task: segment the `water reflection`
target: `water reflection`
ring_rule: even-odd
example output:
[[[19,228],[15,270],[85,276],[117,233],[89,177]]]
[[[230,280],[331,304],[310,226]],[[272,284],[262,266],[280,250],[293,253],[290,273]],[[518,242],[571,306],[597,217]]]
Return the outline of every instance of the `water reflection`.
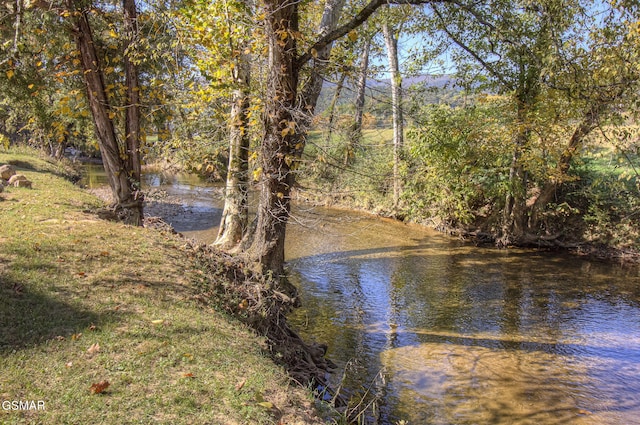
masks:
[[[169,197],[149,196],[147,200],[146,215],[150,210],[152,215],[160,216],[171,225],[178,232],[190,238],[195,238],[207,243],[214,242],[217,233],[216,228],[219,224],[222,212],[223,200],[223,189],[221,184],[203,182],[197,175],[186,173],[172,173],[159,170],[146,170],[142,176],[142,184],[145,191],[150,194],[150,189],[160,189],[167,193]],[[83,169],[83,178],[80,183],[84,186],[93,189],[108,185],[106,174],[101,164],[84,164]],[[170,205],[176,203],[180,205]]]
[[[323,235],[303,227],[296,229],[288,250],[296,257],[289,266],[303,296],[303,308],[291,317],[306,336],[329,343],[331,360],[347,368],[347,386],[355,389],[372,385],[385,398],[372,422],[389,423],[404,419],[417,424],[529,424],[619,424],[638,423],[640,412],[640,292],[638,270],[624,269],[551,254],[471,248],[419,228],[363,218],[342,224],[339,213],[327,211],[331,225]],[[374,379],[381,370],[385,379]]]

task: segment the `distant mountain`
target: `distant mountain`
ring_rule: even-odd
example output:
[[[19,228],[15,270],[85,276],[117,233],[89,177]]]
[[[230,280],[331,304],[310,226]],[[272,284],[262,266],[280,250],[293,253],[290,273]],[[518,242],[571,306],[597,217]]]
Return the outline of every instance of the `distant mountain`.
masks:
[[[441,88],[447,87],[452,89],[455,82],[454,77],[450,75],[421,75],[419,76],[407,77],[403,79],[403,87],[408,88],[417,84],[423,84],[428,87]],[[384,85],[390,85],[390,79],[385,79],[383,80],[370,80],[370,85],[375,85],[379,84]]]
[[[420,102],[424,104],[449,102],[460,90],[455,84],[454,76],[449,75],[421,75],[403,79],[403,89],[408,92],[420,87],[425,89]],[[386,118],[390,113],[390,99],[391,89],[390,79],[367,79],[367,86],[365,111],[381,118]],[[336,105],[338,113],[349,113],[355,103],[356,92],[354,83],[348,80],[343,87]],[[337,84],[333,82],[325,82],[316,109],[316,113],[321,114],[328,108],[336,92]]]

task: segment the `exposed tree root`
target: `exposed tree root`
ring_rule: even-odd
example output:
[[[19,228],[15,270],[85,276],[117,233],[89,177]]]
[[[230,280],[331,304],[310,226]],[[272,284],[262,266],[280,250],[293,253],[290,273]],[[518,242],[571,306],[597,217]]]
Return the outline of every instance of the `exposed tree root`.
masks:
[[[477,230],[450,230],[448,233],[452,235],[457,235],[466,240],[473,242],[476,246],[487,245],[495,245],[502,248],[510,247],[543,249],[552,250],[559,250],[585,257],[608,261],[613,261],[625,264],[636,264],[640,263],[640,252],[636,250],[622,249],[610,247],[603,244],[565,240],[562,233],[550,235],[544,235],[526,234],[519,238],[514,240],[510,240],[506,244],[504,240],[498,239],[494,234]]]
[[[285,315],[298,304],[296,289],[287,282],[257,273],[239,256],[232,256],[207,245],[187,243],[184,248],[189,254],[194,256],[203,273],[201,298],[206,302],[211,299],[217,299],[227,312],[251,327],[258,333],[266,338],[267,347],[274,360],[284,366],[293,380],[301,385],[314,388],[321,387],[326,389],[328,385],[328,375],[336,366],[324,357],[327,347],[316,343],[310,344],[304,342],[298,334],[289,327]]]

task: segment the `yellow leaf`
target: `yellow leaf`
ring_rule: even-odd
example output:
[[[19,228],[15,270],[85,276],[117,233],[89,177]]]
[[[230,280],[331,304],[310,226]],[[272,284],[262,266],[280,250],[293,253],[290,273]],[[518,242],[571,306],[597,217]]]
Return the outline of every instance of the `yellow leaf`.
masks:
[[[355,42],[357,39],[357,33],[356,31],[352,31],[348,33],[348,37],[350,41]]]
[[[313,58],[317,58],[318,57],[318,53],[316,49],[314,48],[311,49],[311,54]]]
[[[259,181],[260,177],[262,173],[262,168],[258,168],[253,171],[253,177],[254,181]]]
[[[260,402],[257,404],[268,409],[272,409],[274,407],[273,403],[266,401],[264,402]]]
[[[157,325],[164,323],[164,320],[160,319],[156,320],[152,320],[151,323]]]
[[[284,194],[282,192],[278,192],[277,195],[277,196],[279,199],[283,199],[284,198]]]
[[[6,73],[8,79],[11,79],[14,75],[15,74],[13,70],[8,70]]]

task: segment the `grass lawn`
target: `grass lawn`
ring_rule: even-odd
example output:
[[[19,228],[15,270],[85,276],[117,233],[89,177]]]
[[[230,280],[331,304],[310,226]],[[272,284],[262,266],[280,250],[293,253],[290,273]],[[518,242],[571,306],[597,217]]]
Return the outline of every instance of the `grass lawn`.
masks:
[[[187,424],[321,423],[316,419],[312,400],[306,391],[290,386],[285,373],[263,354],[260,339],[240,323],[218,312],[215,307],[198,300],[197,280],[201,275],[191,259],[180,247],[184,242],[173,236],[142,228],[134,228],[99,219],[93,212],[102,206],[100,201],[62,178],[58,167],[33,155],[0,151],[0,164],[12,163],[33,182],[33,189],[9,187],[0,196],[0,424],[144,424],[148,423]],[[45,410],[14,410],[10,406],[13,401],[32,402]]]

